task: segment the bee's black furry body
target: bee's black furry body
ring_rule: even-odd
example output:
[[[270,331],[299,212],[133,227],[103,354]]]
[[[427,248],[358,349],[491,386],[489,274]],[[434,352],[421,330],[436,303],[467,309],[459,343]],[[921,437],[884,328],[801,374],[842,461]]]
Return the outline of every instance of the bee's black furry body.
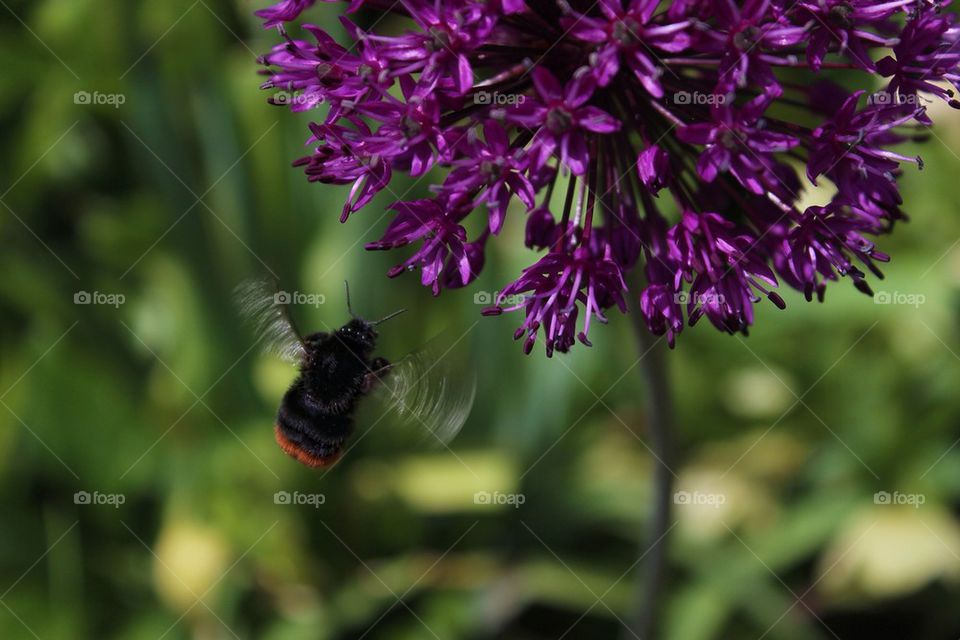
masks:
[[[284,396],[279,409],[275,433],[278,443],[284,451],[308,466],[320,467],[329,465],[336,461],[353,430],[353,414],[359,399],[374,386],[379,377],[386,374],[390,365],[385,359],[372,357],[378,335],[371,324],[356,317],[334,333],[313,333],[304,339],[305,350],[300,367],[300,374]]]

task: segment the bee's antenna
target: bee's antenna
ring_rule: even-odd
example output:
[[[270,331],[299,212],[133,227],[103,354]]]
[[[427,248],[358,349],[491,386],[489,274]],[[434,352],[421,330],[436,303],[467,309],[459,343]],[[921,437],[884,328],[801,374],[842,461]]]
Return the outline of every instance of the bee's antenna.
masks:
[[[345,280],[346,301],[347,303],[348,311],[352,318],[357,318],[356,314],[353,312],[351,303],[349,285],[348,281]]]
[[[370,325],[375,326],[380,324],[397,316],[398,316],[407,311],[407,309],[400,309],[379,320],[369,323]]]

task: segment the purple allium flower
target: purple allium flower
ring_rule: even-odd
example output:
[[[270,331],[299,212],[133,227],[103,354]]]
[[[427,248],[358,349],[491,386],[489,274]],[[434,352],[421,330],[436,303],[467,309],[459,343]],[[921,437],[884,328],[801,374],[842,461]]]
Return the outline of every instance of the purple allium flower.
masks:
[[[427,199],[415,201],[394,203],[391,208],[398,212],[381,240],[365,245],[368,250],[383,250],[403,247],[413,242],[422,240],[423,244],[417,252],[401,264],[391,269],[388,275],[393,278],[417,266],[421,267],[423,285],[432,286],[434,294],[439,294],[445,266],[460,277],[461,286],[470,282],[476,277],[471,268],[479,261],[482,265],[482,259],[468,254],[465,229],[459,223],[469,213],[469,209],[457,209],[444,199]]]
[[[674,0],[449,0],[355,0],[342,4],[345,14],[364,6],[370,31],[342,16],[346,42],[306,23],[302,39],[287,33],[315,0],[285,0],[257,13],[268,27],[278,26],[281,42],[262,60],[274,103],[320,114],[311,126],[310,154],[296,162],[312,181],[352,186],[340,219],[345,220],[390,188],[395,171],[423,180],[420,199],[394,202],[387,232],[367,249],[384,250],[416,246],[388,275],[417,270],[431,292],[470,285],[483,267],[490,240],[522,235],[526,247],[544,254],[503,289],[486,316],[521,310],[525,318],[516,333],[528,353],[540,339],[549,353],[566,351],[577,341],[590,345],[590,326],[632,299],[651,331],[673,342],[684,326],[705,317],[722,331],[746,333],[763,298],[782,309],[781,282],[822,301],[827,283],[845,277],[867,294],[866,271],[882,278],[876,264],[889,261],[872,240],[905,218],[897,181],[904,171],[923,169],[922,160],[891,149],[902,142],[920,139],[930,120],[924,105],[939,98],[960,109],[960,27],[948,1],[916,0]],[[799,207],[805,180],[836,193],[815,206]]]
[[[591,65],[591,73],[601,87],[605,87],[616,77],[623,59],[646,90],[655,97],[662,97],[663,91],[659,82],[660,69],[656,63],[656,51],[667,52],[681,52],[690,45],[690,36],[686,31],[689,24],[688,20],[659,23],[651,22],[660,0],[628,0],[627,6],[623,6],[622,0],[600,0],[598,4],[602,17],[592,17],[573,10],[560,23],[569,29],[569,36],[597,46],[591,54],[595,60]]]
[[[785,152],[800,145],[800,141],[795,135],[769,130],[763,117],[773,99],[764,93],[740,108],[721,104],[711,109],[710,121],[685,125],[678,128],[675,135],[682,141],[700,146],[704,148],[697,162],[697,174],[707,182],[713,182],[720,175],[729,173],[742,185],[758,196],[768,190],[783,191],[774,167],[773,154]],[[785,193],[781,196],[789,200],[790,194]]]
[[[271,27],[294,20],[305,10],[309,7],[314,4],[315,0],[281,0],[280,2],[268,8],[257,11],[256,15],[265,20],[264,27]]]
[[[489,213],[489,229],[496,235],[502,227],[511,197],[516,196],[529,210],[535,207],[536,191],[527,173],[530,158],[511,147],[505,128],[493,119],[483,124],[483,142],[478,140],[471,129],[460,158],[452,163],[453,169],[439,191],[457,199],[470,199],[473,193],[473,208],[485,203]]]
[[[564,88],[548,70],[542,67],[535,67],[532,72],[532,81],[538,95],[533,98],[524,97],[516,106],[506,112],[506,121],[537,133],[525,149],[526,154],[531,155],[535,168],[542,168],[556,154],[560,163],[568,168],[576,175],[584,175],[591,157],[585,140],[589,133],[608,134],[619,130],[620,122],[598,107],[585,105],[593,95],[596,84],[593,76],[584,69],[577,73]]]

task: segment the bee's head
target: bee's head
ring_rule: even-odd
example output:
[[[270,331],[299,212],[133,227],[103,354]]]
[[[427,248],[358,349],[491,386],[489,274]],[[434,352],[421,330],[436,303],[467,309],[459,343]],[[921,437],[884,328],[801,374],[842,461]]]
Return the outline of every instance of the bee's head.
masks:
[[[375,346],[378,334],[372,323],[370,323],[360,318],[354,318],[336,331],[337,337],[346,344],[361,352],[372,352]]]

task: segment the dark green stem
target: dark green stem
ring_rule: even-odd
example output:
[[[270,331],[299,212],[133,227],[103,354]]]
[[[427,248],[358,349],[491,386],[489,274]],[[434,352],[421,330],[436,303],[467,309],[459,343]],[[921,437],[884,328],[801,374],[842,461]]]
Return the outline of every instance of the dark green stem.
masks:
[[[673,480],[672,451],[673,413],[667,369],[668,346],[665,339],[654,337],[644,323],[638,304],[634,304],[631,314],[640,355],[641,376],[644,392],[647,443],[654,455],[652,481],[652,515],[641,554],[645,554],[640,566],[635,607],[624,631],[623,638],[646,640],[656,640],[667,565],[667,534],[670,528]]]

